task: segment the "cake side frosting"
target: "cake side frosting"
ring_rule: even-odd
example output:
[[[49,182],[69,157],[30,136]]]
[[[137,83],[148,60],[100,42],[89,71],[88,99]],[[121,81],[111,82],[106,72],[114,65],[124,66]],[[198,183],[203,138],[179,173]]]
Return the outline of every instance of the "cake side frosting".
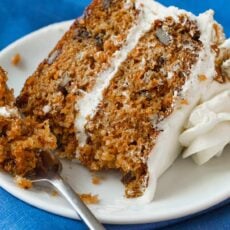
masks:
[[[171,166],[174,161],[180,153],[183,148],[179,142],[179,137],[183,129],[184,125],[193,109],[199,102],[202,98],[206,98],[210,97],[210,94],[217,93],[224,90],[225,88],[229,88],[229,84],[220,84],[213,79],[216,77],[215,61],[216,55],[211,47],[215,42],[214,30],[213,25],[217,25],[213,18],[213,11],[209,11],[198,16],[197,21],[201,34],[200,39],[203,45],[203,49],[199,54],[198,62],[194,65],[188,80],[180,93],[180,97],[186,98],[187,105],[179,106],[178,105],[174,108],[174,112],[160,124],[158,124],[163,131],[159,136],[148,161],[149,177],[149,184],[140,200],[143,202],[147,202],[152,201],[156,187],[157,178],[165,172],[169,166]],[[198,77],[202,75],[206,76],[205,77],[204,81]],[[209,91],[210,87],[214,89]]]

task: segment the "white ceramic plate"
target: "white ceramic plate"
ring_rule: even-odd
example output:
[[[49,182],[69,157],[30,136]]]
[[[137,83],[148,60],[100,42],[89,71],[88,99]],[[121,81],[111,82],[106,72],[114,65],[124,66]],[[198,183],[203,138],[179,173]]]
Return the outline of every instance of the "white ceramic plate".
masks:
[[[91,182],[92,176],[90,172],[81,166],[70,162],[64,162],[63,175],[78,193],[87,193],[98,194],[101,200],[99,204],[91,206],[90,207],[97,217],[104,223],[146,223],[172,219],[192,214],[210,207],[230,197],[230,147],[228,147],[220,158],[214,159],[202,167],[195,165],[190,159],[186,160],[178,159],[172,167],[161,177],[159,181],[155,198],[152,203],[145,205],[138,205],[126,202],[123,196],[123,186],[120,181],[120,175],[115,173],[110,172],[104,173],[104,179],[100,185],[93,185]],[[41,60],[46,57],[48,53],[67,29],[71,22],[64,22],[49,26],[31,34],[19,40],[0,52],[0,65],[8,71],[9,77],[8,85],[14,89],[17,96],[26,78],[34,71]],[[23,190],[16,186],[13,180],[10,176],[0,173],[0,185],[11,194],[24,201],[38,208],[63,216],[73,218],[78,218],[67,202],[59,196],[52,196],[49,192],[36,188],[29,190]],[[23,59],[21,64],[17,67],[11,65],[10,60],[15,53],[20,53]]]

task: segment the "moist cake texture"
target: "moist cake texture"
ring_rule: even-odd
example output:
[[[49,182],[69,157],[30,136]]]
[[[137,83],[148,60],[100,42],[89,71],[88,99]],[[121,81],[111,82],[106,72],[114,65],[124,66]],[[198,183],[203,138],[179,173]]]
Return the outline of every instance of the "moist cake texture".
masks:
[[[54,135],[50,132],[48,120],[41,123],[38,123],[34,118],[30,117],[22,118],[19,113],[17,109],[14,105],[14,100],[13,91],[8,89],[6,84],[7,78],[4,71],[0,68],[0,168],[9,173],[13,175],[23,176],[27,176],[32,173],[35,173],[36,168],[40,164],[40,160],[39,151],[43,150],[50,151],[56,149],[56,139]]]
[[[213,18],[213,12],[209,11],[196,17],[190,13],[173,7],[167,8],[151,0],[94,0],[86,10],[84,16],[76,20],[68,31],[51,52],[48,58],[42,62],[36,71],[26,82],[16,103],[22,113],[37,122],[45,122],[48,118],[51,130],[57,139],[57,150],[60,156],[70,159],[77,158],[80,162],[91,170],[97,171],[107,169],[115,169],[121,171],[126,197],[132,198],[139,197],[149,201],[153,198],[157,179],[173,162],[180,152],[181,148],[178,137],[189,114],[202,98],[208,98],[217,92],[229,87],[229,79],[223,65],[229,58],[229,47],[221,48],[225,40],[221,26]]]

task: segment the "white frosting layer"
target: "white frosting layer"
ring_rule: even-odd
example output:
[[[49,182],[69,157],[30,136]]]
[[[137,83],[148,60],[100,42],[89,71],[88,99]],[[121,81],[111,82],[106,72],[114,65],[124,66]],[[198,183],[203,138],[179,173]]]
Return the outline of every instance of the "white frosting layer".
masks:
[[[4,107],[0,107],[0,116],[6,117],[17,116],[18,116],[18,112],[17,109],[13,108]]]
[[[230,141],[230,89],[219,94],[210,100],[201,104],[194,109],[190,116],[186,129],[180,136],[180,143],[187,148],[184,152],[183,155],[184,158],[192,156],[196,163],[200,165],[206,163],[210,159],[215,156],[219,156],[222,152],[224,148]]]

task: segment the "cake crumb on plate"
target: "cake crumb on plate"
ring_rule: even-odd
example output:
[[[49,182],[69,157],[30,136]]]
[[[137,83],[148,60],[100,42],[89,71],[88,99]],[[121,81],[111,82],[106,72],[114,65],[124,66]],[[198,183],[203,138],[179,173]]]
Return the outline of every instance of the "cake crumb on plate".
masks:
[[[99,200],[98,195],[93,195],[90,193],[86,194],[79,194],[80,197],[82,201],[86,204],[98,204],[99,202]]]
[[[95,185],[97,185],[101,184],[101,182],[102,178],[97,176],[93,175],[92,179],[92,183]]]
[[[52,190],[51,192],[51,196],[55,197],[59,195],[59,194],[56,190]]]
[[[30,189],[32,186],[32,182],[29,180],[20,176],[16,176],[15,179],[15,180],[19,187],[23,188],[24,189]]]
[[[11,59],[11,64],[15,66],[17,66],[21,63],[22,59],[20,54],[18,53],[14,55]]]

